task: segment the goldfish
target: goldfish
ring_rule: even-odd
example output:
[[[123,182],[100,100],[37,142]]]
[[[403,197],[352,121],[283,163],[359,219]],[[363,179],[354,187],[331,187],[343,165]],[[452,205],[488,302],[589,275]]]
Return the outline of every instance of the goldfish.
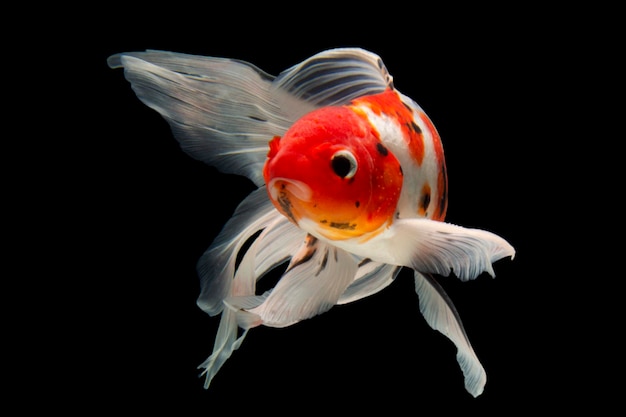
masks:
[[[463,374],[465,388],[474,398],[483,392],[487,375],[469,340],[458,313],[437,277],[452,275],[463,281],[473,280],[485,272],[494,277],[493,263],[505,257],[514,258],[515,250],[506,240],[492,232],[445,223],[448,200],[448,181],[442,141],[431,119],[415,101],[400,92],[379,55],[361,48],[347,47],[322,51],[274,76],[249,63],[238,59],[200,56],[159,50],[118,53],[107,58],[110,68],[121,68],[139,100],[162,115],[182,149],[193,158],[200,160],[224,173],[246,176],[256,187],[240,204],[196,264],[200,283],[198,306],[211,316],[221,316],[211,355],[200,366],[206,389],[252,328],[263,326],[283,328],[327,312],[331,307],[358,301],[388,287],[404,267],[412,270],[421,314],[431,327],[445,335],[457,347],[456,359]],[[284,268],[273,289],[257,294],[257,282],[278,268]]]

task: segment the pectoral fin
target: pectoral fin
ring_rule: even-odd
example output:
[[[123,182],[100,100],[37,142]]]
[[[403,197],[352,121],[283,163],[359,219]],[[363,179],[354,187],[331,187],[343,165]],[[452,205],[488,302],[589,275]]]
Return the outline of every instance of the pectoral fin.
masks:
[[[396,220],[388,230],[365,245],[343,245],[347,250],[351,250],[356,254],[380,262],[396,265],[406,266],[421,272],[448,276],[451,272],[464,281],[474,279],[483,272],[487,272],[492,276],[496,276],[491,263],[508,256],[514,258],[515,250],[507,241],[495,234],[484,230],[468,228],[433,220],[412,218]]]

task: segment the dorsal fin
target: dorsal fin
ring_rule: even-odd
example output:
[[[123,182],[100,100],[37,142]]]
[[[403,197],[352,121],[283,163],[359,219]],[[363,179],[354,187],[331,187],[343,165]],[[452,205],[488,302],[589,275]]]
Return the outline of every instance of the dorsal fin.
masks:
[[[389,88],[393,88],[392,77],[388,72],[382,60],[378,55],[359,48],[338,48],[321,52],[282,72],[273,82],[273,88],[288,92],[292,97],[299,99],[317,107],[332,105],[340,105],[349,103],[353,99],[367,95],[380,93]]]

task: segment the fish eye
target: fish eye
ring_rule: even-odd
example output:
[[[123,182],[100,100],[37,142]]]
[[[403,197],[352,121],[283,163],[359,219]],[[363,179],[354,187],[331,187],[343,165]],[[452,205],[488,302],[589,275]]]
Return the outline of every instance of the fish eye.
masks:
[[[356,173],[358,166],[355,156],[350,152],[345,150],[341,150],[334,154],[331,160],[331,166],[335,174],[342,178],[352,178]]]

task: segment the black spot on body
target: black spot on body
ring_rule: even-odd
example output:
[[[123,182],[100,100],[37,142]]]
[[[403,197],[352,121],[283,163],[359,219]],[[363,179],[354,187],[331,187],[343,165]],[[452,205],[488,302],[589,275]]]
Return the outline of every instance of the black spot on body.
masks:
[[[426,211],[427,210],[430,203],[430,193],[425,193],[422,197],[421,205],[424,211]]]
[[[371,259],[369,258],[365,258],[359,262],[358,266],[361,267],[371,262]]]
[[[318,276],[326,267],[328,260],[328,250],[327,248],[322,259],[322,261],[318,270],[315,274],[315,276]]]
[[[358,208],[360,207],[360,202],[358,201],[355,202],[355,207]]]
[[[387,149],[382,143],[378,142],[376,146],[377,148],[377,150],[381,155],[386,156],[388,155],[388,151]]]
[[[331,222],[330,225],[330,227],[343,230],[353,230],[356,228],[356,224],[351,224],[348,222],[339,222],[341,223],[335,222]]]
[[[309,261],[313,257],[317,250],[317,245],[318,239],[313,236],[308,234],[305,241],[306,246],[306,250],[304,253],[300,253],[301,258],[292,258],[291,262],[287,270],[288,271],[292,269]]]
[[[305,255],[301,258],[296,260],[292,260],[292,262],[286,272],[293,269],[298,266],[303,264],[307,262],[312,258],[316,251],[315,247],[314,249],[311,250],[305,253]]]
[[[442,170],[443,180],[443,189],[441,193],[441,200],[439,206],[439,216],[443,216],[445,207],[446,206],[447,196],[447,172],[446,168],[445,163],[442,163],[441,170]]]
[[[410,129],[419,134],[423,133],[422,132],[421,128],[413,121],[411,121],[410,125]]]

